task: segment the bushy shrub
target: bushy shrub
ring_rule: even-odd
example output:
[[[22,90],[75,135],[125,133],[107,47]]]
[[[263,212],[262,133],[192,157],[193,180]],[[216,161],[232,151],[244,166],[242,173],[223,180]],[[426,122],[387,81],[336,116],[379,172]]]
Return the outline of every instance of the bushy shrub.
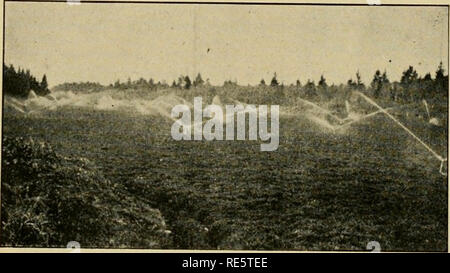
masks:
[[[36,143],[30,138],[3,138],[2,154],[1,223],[0,243],[4,246],[19,246],[64,247],[70,241],[78,241],[82,247],[132,247],[161,248],[167,244],[170,232],[166,230],[165,222],[158,210],[150,207],[139,199],[124,195],[121,185],[113,184],[102,175],[89,160],[63,157],[55,153],[49,145],[44,143]]]

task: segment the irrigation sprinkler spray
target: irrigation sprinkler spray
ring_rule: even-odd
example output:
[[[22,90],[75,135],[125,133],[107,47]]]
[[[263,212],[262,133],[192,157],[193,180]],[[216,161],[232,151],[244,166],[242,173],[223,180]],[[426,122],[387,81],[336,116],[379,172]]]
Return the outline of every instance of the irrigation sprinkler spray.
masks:
[[[363,120],[381,113],[384,113],[380,110],[377,110],[377,111],[367,114],[366,115],[356,119],[350,121],[343,124],[336,128],[336,130],[343,128],[354,123],[359,122]],[[390,107],[392,108],[387,108],[384,110],[388,111],[394,109],[394,108]]]
[[[333,118],[337,121],[339,122],[343,122],[344,120],[335,115],[329,110],[322,107],[310,101],[304,99],[298,98],[300,101],[308,105],[309,105],[323,113],[328,115]]]
[[[432,149],[424,142],[405,126],[393,116],[380,106],[374,101],[362,93],[360,92],[355,92],[362,97],[368,102],[377,108],[383,113],[385,114],[406,131],[414,138],[420,143],[434,156],[440,161],[440,166],[439,173],[447,177],[447,173],[443,172],[444,162],[448,162],[447,158],[443,158]]]
[[[428,117],[428,120],[431,120],[431,118],[427,102],[424,98],[423,101],[423,102],[425,106]]]

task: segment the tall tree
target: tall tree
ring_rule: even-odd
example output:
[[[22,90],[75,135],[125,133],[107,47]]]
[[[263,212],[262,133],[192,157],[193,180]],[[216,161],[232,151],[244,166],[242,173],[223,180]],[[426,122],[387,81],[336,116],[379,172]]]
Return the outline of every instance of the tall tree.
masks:
[[[444,70],[442,62],[441,61],[436,72],[435,79],[435,87],[436,91],[438,94],[442,94],[444,97],[448,97],[448,76],[449,75],[445,76],[445,70]]]
[[[407,88],[412,84],[418,79],[418,75],[416,71],[413,67],[414,66],[409,66],[408,69],[403,72],[402,75],[400,82],[403,86],[403,87]]]
[[[156,89],[157,87],[153,78],[150,78],[148,82],[148,85],[150,89]]]
[[[378,98],[380,96],[382,87],[382,76],[380,71],[378,70],[376,70],[372,81],[370,87],[371,87],[372,95],[374,98]]]
[[[365,89],[364,83],[362,83],[361,76],[359,70],[356,73],[356,88],[361,91]]]
[[[402,75],[400,82],[403,91],[400,95],[401,98],[405,101],[409,101],[413,99],[415,97],[414,90],[418,80],[418,74],[414,68],[412,67],[414,66],[409,66],[408,69],[403,72]]]
[[[326,80],[322,74],[318,83],[318,86],[322,88],[326,88],[327,86]]]
[[[45,74],[44,73],[40,86],[42,90],[47,90],[48,88],[47,78]]]
[[[189,76],[185,76],[184,81],[185,85],[184,86],[185,89],[190,89],[190,88],[192,84],[190,79]]]
[[[303,86],[304,92],[306,97],[311,98],[315,97],[317,96],[316,87],[314,81],[308,80],[304,87]]]
[[[193,83],[194,87],[201,86],[204,84],[204,80],[202,78],[200,73],[198,73]]]
[[[271,84],[269,84],[273,87],[278,86],[279,84],[278,79],[277,81],[277,76],[276,72],[275,72],[273,77],[271,81]]]

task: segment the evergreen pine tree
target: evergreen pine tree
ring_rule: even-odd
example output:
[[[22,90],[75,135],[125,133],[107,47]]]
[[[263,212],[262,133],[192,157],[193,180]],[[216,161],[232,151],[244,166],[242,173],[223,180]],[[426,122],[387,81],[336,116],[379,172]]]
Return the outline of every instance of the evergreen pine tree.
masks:
[[[271,84],[269,84],[273,87],[278,86],[279,84],[278,79],[277,81],[277,76],[276,72],[275,72],[273,77],[271,81]]]

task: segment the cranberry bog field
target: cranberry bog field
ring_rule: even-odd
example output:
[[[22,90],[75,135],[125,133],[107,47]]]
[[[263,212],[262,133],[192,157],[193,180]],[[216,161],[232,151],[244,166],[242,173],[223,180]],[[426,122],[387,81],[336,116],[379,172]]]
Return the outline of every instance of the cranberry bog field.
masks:
[[[66,103],[53,109],[45,108],[33,113],[5,110],[3,114],[3,137],[29,139],[34,143],[46,143],[61,157],[88,160],[96,176],[103,176],[108,182],[94,191],[73,193],[88,199],[107,191],[118,198],[102,202],[98,212],[102,220],[112,224],[104,230],[74,224],[77,228],[53,229],[54,234],[64,233],[60,240],[52,241],[36,239],[31,243],[17,239],[2,240],[2,245],[25,246],[65,246],[71,236],[84,247],[125,248],[281,250],[365,250],[370,241],[378,241],[382,251],[447,251],[448,197],[447,177],[439,173],[440,162],[407,132],[383,114],[356,122],[339,131],[328,130],[299,110],[280,115],[279,149],[272,152],[260,152],[260,141],[177,141],[172,139],[170,129],[173,121],[163,114],[134,111],[114,111],[110,109]],[[412,104],[395,111],[396,117],[430,147],[445,158],[447,154],[447,119],[439,127],[414,114],[424,105]],[[154,229],[155,222],[140,221],[156,210],[163,225],[160,237],[156,236],[150,241],[143,240],[146,233],[139,231]],[[114,214],[101,214],[119,207],[128,213],[119,230],[113,223]],[[21,181],[4,181],[9,165],[2,161],[2,195],[5,183],[13,184]],[[434,102],[435,109],[439,107],[446,118],[448,111],[446,102]],[[58,221],[81,221],[69,216]],[[97,232],[102,232],[111,240],[103,240]],[[192,104],[193,94],[183,98]],[[84,207],[77,206],[71,209],[83,212]],[[280,104],[281,113],[289,106]],[[124,231],[136,230],[132,236]],[[152,209],[132,209],[145,206]],[[120,240],[113,241],[114,236],[119,236]],[[66,203],[71,207],[79,203]]]

